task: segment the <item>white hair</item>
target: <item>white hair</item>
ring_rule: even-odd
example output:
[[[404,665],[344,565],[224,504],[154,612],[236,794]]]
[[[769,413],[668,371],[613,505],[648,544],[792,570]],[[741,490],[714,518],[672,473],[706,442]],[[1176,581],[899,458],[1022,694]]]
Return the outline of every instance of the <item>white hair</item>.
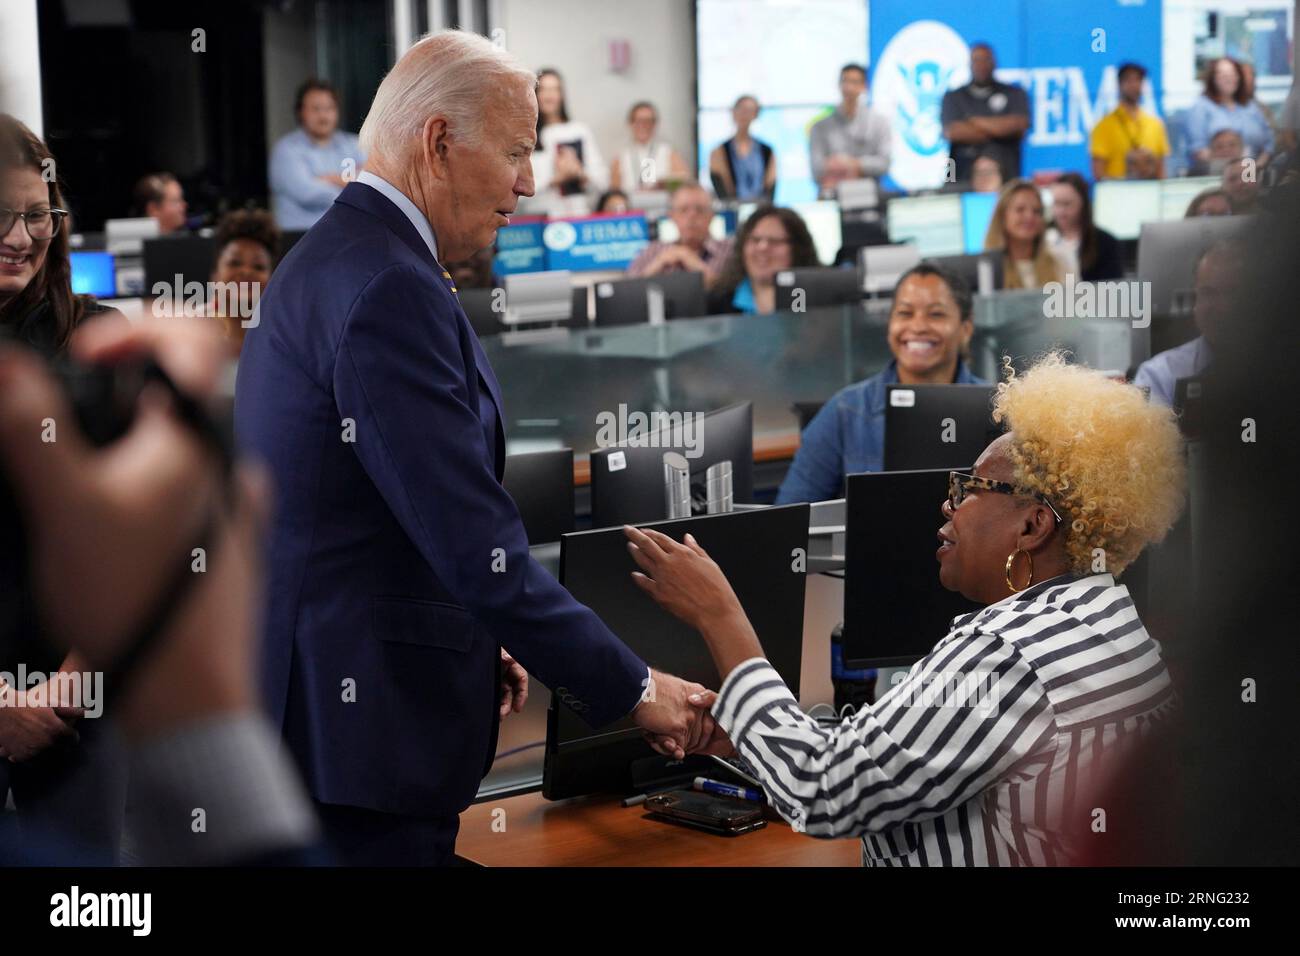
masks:
[[[362,151],[369,156],[376,151],[391,158],[402,158],[431,116],[444,115],[452,132],[470,145],[481,145],[485,108],[492,93],[514,80],[526,80],[530,87],[536,83],[536,74],[522,65],[512,54],[480,35],[460,30],[444,30],[428,35],[410,48],[381,82],[359,134]]]

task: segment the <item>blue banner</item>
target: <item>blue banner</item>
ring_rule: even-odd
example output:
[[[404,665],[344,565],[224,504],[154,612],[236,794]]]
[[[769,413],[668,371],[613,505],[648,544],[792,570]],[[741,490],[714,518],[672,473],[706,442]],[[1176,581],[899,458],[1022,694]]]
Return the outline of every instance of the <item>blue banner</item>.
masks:
[[[543,240],[544,218],[538,217],[531,220],[517,221],[498,230],[494,263],[494,273],[499,276],[522,273],[545,271],[546,267]]]
[[[602,215],[579,218],[553,220],[547,223],[543,231],[547,270],[593,271],[598,270],[625,270],[649,242],[648,228],[644,214]]]
[[[894,126],[892,163],[887,185],[910,190],[938,187],[944,180],[949,150],[939,120],[943,92],[969,83],[969,44],[987,42],[995,50],[998,79],[1027,89],[1032,123],[1023,145],[1022,170],[1026,176],[1041,170],[1076,170],[1090,177],[1088,141],[1092,127],[1118,103],[1116,67],[1128,59],[1142,64],[1149,71],[1143,107],[1158,115],[1162,14],[1160,0],[978,0],[927,0],[925,17],[918,17],[908,3],[870,3],[872,104],[889,115]]]

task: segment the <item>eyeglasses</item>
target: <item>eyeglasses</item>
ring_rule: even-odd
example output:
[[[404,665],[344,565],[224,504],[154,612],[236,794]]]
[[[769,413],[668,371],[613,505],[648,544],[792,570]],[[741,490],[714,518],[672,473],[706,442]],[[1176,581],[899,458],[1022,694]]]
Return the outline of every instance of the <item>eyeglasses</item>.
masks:
[[[746,241],[746,245],[757,246],[763,244],[773,246],[782,246],[790,244],[791,240],[787,238],[750,235]]]
[[[31,210],[22,212],[7,208],[0,208],[0,239],[9,234],[16,220],[21,219],[30,238],[34,241],[42,241],[51,239],[59,233],[63,220],[69,215],[66,210],[56,208]]]
[[[1044,495],[1027,492],[1009,483],[953,471],[949,473],[949,505],[955,512],[971,489],[998,493],[1032,498],[1048,507],[1058,523],[1062,523],[1063,519],[1057,509]]]

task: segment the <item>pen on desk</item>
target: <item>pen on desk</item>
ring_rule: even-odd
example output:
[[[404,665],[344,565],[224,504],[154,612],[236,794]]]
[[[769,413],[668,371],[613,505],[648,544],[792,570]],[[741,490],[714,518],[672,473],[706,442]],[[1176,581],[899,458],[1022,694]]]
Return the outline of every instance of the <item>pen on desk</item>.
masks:
[[[755,802],[765,802],[765,797],[762,792],[751,788],[742,787],[701,777],[695,777],[693,784],[693,789],[704,792],[739,798]]]

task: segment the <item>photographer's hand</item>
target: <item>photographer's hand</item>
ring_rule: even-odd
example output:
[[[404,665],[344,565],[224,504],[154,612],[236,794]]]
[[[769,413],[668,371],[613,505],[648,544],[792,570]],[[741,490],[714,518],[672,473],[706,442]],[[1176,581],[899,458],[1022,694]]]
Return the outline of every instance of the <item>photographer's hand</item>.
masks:
[[[92,668],[108,669],[124,649],[122,645],[176,575],[177,561],[192,562],[193,573],[205,576],[186,595],[159,642],[147,654],[118,713],[125,733],[142,735],[201,716],[253,709],[251,657],[263,481],[242,470],[238,511],[217,523],[211,543],[195,540],[216,502],[224,499],[213,457],[200,439],[170,414],[170,397],[159,390],[145,391],[130,432],[105,449],[91,448],[80,435],[75,417],[54,380],[33,355],[11,348],[0,349],[0,461],[17,496],[30,531],[33,588],[45,630],[63,646],[81,651]],[[73,354],[84,360],[107,361],[143,354],[152,355],[182,387],[199,398],[217,382],[226,353],[213,325],[197,320],[172,320],[128,326],[115,323],[89,324],[74,338]],[[213,551],[211,565],[191,547]],[[77,588],[77,601],[67,600],[67,588]]]

